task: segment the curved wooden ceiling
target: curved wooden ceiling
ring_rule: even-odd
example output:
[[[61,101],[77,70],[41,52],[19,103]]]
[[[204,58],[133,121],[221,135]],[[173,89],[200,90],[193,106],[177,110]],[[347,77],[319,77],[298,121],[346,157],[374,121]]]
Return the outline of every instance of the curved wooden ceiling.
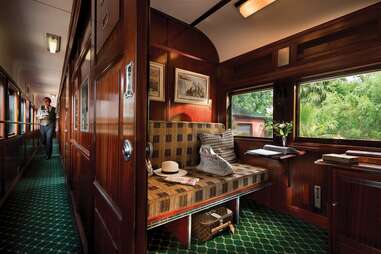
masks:
[[[196,26],[207,35],[217,48],[221,62],[227,60],[284,38],[342,16],[381,1],[378,0],[279,0],[246,19],[242,17],[234,6],[235,0],[232,1]],[[190,24],[219,1],[215,0],[151,0],[151,7],[159,10],[167,14]]]

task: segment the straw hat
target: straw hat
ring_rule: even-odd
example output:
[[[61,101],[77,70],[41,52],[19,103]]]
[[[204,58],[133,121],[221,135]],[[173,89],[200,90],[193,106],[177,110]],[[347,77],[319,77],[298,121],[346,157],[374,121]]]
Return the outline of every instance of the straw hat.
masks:
[[[161,168],[154,170],[154,173],[159,176],[165,177],[172,176],[185,176],[187,173],[187,171],[183,169],[180,169],[178,163],[174,161],[165,161],[163,162],[162,163]]]

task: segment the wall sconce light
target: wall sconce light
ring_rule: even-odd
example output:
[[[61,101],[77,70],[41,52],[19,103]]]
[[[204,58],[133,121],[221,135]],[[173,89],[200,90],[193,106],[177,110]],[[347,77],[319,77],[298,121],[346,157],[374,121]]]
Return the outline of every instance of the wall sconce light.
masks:
[[[245,18],[246,18],[264,8],[272,3],[276,1],[277,0],[239,0],[239,1],[235,3],[235,7],[238,8],[239,11],[241,15]]]
[[[61,38],[60,36],[48,33],[46,34],[47,42],[47,48],[50,53],[54,54],[59,52],[60,50]]]

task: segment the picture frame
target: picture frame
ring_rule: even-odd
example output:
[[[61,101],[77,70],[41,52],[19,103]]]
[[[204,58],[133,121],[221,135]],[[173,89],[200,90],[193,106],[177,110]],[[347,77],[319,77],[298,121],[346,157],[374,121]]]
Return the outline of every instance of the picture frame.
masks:
[[[209,89],[210,77],[206,75],[186,70],[178,68],[176,68],[175,73],[175,93],[174,102],[179,103],[184,103],[202,105],[209,105]]]
[[[80,88],[80,102],[81,100],[80,107],[80,131],[84,132],[88,132],[89,130],[89,83],[87,78],[82,84]]]
[[[155,101],[165,101],[165,95],[164,76],[164,72],[165,68],[164,64],[159,63],[150,61],[149,92],[149,99]]]

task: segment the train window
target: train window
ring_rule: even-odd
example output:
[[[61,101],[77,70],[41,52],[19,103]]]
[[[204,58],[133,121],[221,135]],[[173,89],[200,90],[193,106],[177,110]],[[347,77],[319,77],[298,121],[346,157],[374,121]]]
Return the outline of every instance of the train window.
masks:
[[[5,134],[5,122],[4,124],[5,116],[5,91],[4,80],[0,75],[0,138],[4,138]]]
[[[381,71],[377,71],[323,80],[308,82],[303,83],[299,85],[299,125],[298,131],[299,137],[305,138],[328,139],[381,141],[381,119],[380,114],[381,94]]]
[[[30,105],[30,114],[29,118],[30,116],[29,120],[30,126],[29,124],[30,128],[30,131],[33,131],[34,130],[33,125],[34,121],[33,123],[34,117],[34,110],[32,105]]]
[[[21,100],[20,109],[20,133],[23,134],[24,134],[26,129],[25,130],[26,114],[26,103],[24,99]]]
[[[273,89],[270,88],[259,89],[242,92],[237,92],[231,96],[231,125],[233,130],[233,134],[237,136],[245,136],[265,138],[272,138],[272,129],[267,127],[267,123],[272,121],[273,115]]]
[[[13,136],[17,134],[17,119],[18,121],[17,112],[18,108],[17,107],[17,92],[10,86],[8,89],[8,132],[7,130],[8,136]]]

